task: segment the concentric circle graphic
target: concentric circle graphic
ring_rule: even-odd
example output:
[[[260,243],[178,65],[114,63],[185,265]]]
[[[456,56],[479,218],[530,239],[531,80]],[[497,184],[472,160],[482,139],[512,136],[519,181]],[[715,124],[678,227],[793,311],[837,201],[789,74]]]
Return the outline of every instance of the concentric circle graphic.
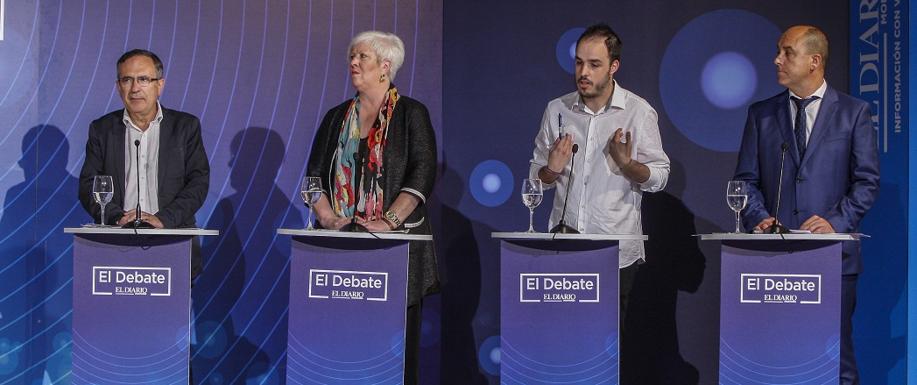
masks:
[[[781,33],[775,24],[760,15],[744,10],[725,9],[706,13],[689,22],[674,35],[665,52],[660,68],[659,80],[663,106],[667,115],[678,130],[696,144],[713,151],[732,152],[737,151],[741,140],[747,106],[751,103],[777,94],[782,89],[776,82],[772,50],[763,48],[774,46]]]
[[[758,81],[754,66],[747,57],[739,53],[730,51],[714,55],[703,67],[701,81],[703,91],[708,101],[723,109],[732,109],[746,105],[756,89]]]
[[[483,341],[478,350],[478,359],[481,369],[482,369],[489,374],[496,376],[500,374],[501,354],[501,342],[499,334],[487,338]]]
[[[495,207],[503,204],[511,196],[514,186],[513,175],[509,167],[503,162],[496,160],[487,160],[477,165],[472,171],[468,184],[472,195],[478,203],[488,207]]]
[[[563,33],[556,44],[555,54],[558,64],[568,73],[573,74],[575,70],[575,50],[576,42],[585,30],[583,27],[576,27],[570,29]]]

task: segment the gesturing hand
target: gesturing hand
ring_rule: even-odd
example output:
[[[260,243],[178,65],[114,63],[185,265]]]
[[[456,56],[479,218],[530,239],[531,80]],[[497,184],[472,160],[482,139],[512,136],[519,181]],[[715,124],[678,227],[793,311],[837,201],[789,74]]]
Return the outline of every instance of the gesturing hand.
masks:
[[[622,128],[618,128],[615,132],[613,136],[609,141],[609,153],[612,158],[619,168],[624,169],[629,165],[632,160],[631,155],[633,148],[633,144],[630,131],[625,133]]]
[[[574,143],[572,134],[567,134],[557,139],[553,143],[550,151],[547,165],[550,170],[556,173],[562,173],[566,165],[569,163],[573,153],[572,149]]]

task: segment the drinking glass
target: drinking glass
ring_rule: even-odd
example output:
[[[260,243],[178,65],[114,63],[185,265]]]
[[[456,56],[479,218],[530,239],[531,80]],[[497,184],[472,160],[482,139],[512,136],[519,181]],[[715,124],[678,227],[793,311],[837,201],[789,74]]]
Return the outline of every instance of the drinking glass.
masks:
[[[748,193],[746,181],[738,181],[734,180],[728,182],[727,189],[726,198],[728,206],[735,212],[736,220],[735,233],[740,233],[740,212],[746,207],[748,199]]]
[[[527,231],[531,233],[535,232],[533,225],[533,217],[534,209],[539,206],[543,198],[543,189],[541,179],[523,179],[521,193],[523,204],[529,209],[530,215],[529,227]]]
[[[312,218],[314,209],[313,207],[320,199],[322,195],[322,187],[321,178],[317,177],[307,176],[303,178],[300,191],[301,191],[301,197],[308,208],[309,206],[309,211],[306,230],[313,230]]]
[[[100,222],[102,226],[105,226],[105,209],[107,205],[113,199],[113,181],[111,176],[107,175],[98,175],[93,178],[92,192],[94,200],[101,205],[101,213]]]

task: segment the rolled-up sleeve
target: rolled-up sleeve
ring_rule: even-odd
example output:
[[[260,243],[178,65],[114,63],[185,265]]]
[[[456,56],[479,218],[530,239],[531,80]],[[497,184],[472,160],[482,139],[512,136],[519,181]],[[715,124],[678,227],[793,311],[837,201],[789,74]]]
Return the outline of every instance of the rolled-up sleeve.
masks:
[[[534,179],[539,179],[538,173],[540,169],[548,164],[548,159],[551,146],[554,140],[549,121],[549,112],[550,108],[546,108],[541,122],[540,129],[535,138],[533,154],[530,164],[529,178]],[[556,179],[554,183],[543,183],[543,188],[547,190],[556,186]]]
[[[639,184],[641,190],[648,192],[657,192],[663,190],[666,186],[670,170],[670,161],[667,155],[662,148],[662,143],[658,125],[658,117],[655,110],[650,109],[646,114],[641,124],[637,127],[638,135],[636,146],[636,155],[635,159],[649,168],[650,174],[647,180]]]

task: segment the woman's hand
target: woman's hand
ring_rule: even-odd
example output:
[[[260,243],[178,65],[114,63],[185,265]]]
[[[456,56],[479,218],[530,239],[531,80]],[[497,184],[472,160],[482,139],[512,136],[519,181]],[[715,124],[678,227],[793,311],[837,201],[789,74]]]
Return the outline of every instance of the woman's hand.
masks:
[[[392,231],[391,227],[386,221],[382,220],[377,220],[369,221],[362,219],[358,217],[357,219],[357,223],[363,225],[368,231],[373,232],[379,232]]]
[[[323,228],[331,230],[338,230],[342,227],[351,222],[351,218],[346,217],[342,217],[335,215],[324,217],[320,217],[319,220]]]

